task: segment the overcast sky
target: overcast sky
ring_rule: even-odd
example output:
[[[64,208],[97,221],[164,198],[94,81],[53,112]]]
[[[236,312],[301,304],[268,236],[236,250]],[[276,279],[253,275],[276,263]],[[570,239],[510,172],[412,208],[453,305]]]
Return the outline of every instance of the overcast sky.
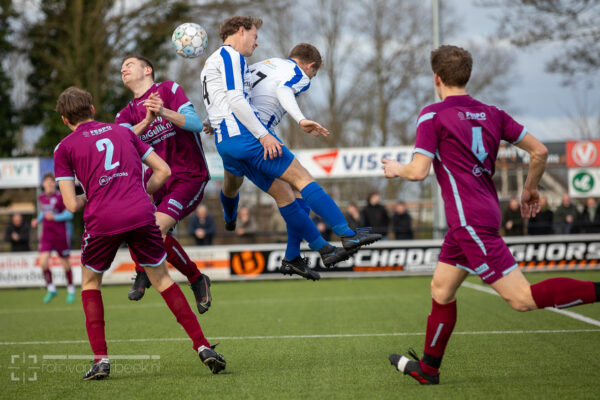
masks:
[[[573,125],[569,120],[569,115],[578,115],[575,105],[578,102],[587,102],[587,108],[590,113],[596,113],[589,118],[597,118],[600,107],[600,98],[589,87],[583,88],[566,87],[561,84],[561,76],[545,72],[545,64],[556,51],[558,45],[547,44],[525,49],[515,49],[518,64],[515,69],[518,75],[516,82],[508,84],[511,104],[504,108],[519,121],[526,126],[530,132],[544,140],[563,141],[568,137],[572,137]],[[499,10],[479,7],[475,5],[475,0],[442,0],[457,12],[463,19],[456,34],[442,40],[446,43],[459,44],[472,40],[484,42],[486,36],[494,35],[497,25],[493,17]],[[600,74],[597,74],[595,81],[596,91],[600,86]]]

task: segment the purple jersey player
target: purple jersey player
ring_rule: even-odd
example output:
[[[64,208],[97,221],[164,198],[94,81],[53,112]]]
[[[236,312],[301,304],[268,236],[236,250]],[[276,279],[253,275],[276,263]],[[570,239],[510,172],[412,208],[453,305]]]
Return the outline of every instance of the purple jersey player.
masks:
[[[163,237],[167,255],[167,260],[188,278],[195,296],[199,313],[205,313],[211,305],[210,280],[207,276],[201,274],[179,243],[169,232],[179,221],[194,211],[202,199],[206,183],[210,179],[199,135],[203,128],[203,124],[181,87],[173,81],[154,82],[154,70],[150,60],[140,56],[129,56],[124,59],[121,70],[123,84],[133,92],[134,98],[116,116],[115,123],[130,128],[145,142],[154,147],[157,154],[167,162],[171,169],[172,175],[165,185],[153,195],[157,208],[155,216]],[[144,270],[134,258],[136,265],[136,278],[128,296],[130,300],[140,300],[150,284]],[[146,175],[147,180],[152,171],[148,171]]]
[[[67,283],[67,292],[66,303],[72,303],[75,298],[75,290],[71,268],[69,264],[70,244],[70,239],[65,222],[73,218],[73,214],[67,210],[63,202],[61,194],[56,189],[56,182],[53,173],[48,173],[44,175],[42,182],[43,193],[39,195],[38,199],[40,210],[37,218],[32,220],[31,224],[33,228],[37,227],[39,223],[42,223],[42,231],[39,246],[39,263],[43,273],[47,288],[47,293],[43,300],[44,304],[50,302],[53,298],[57,296],[57,291],[52,278],[52,274],[49,268],[49,260],[52,249],[57,252],[63,266]]]
[[[85,229],[82,246],[82,299],[88,336],[94,355],[94,364],[82,379],[86,380],[106,378],[110,372],[110,364],[107,354],[103,303],[100,290],[103,273],[109,269],[119,247],[125,241],[139,263],[146,268],[146,273],[154,287],[160,292],[168,306],[193,342],[193,347],[213,373],[217,373],[225,368],[225,361],[222,356],[215,352],[204,336],[197,319],[180,289],[169,276],[165,260],[166,255],[159,227],[155,224],[154,207],[147,195],[155,193],[170,177],[170,168],[153,150],[150,146],[141,141],[131,130],[118,125],[98,122],[93,120],[94,109],[90,93],[72,86],[59,96],[56,109],[61,115],[62,120],[73,132],[60,142],[54,153],[55,171],[66,207],[71,212],[84,211]],[[144,189],[142,181],[142,161],[153,171]],[[85,193],[79,196],[75,194],[75,176],[80,181]]]
[[[544,171],[547,154],[547,148],[502,110],[482,103],[467,95],[465,87],[471,75],[472,59],[469,51],[453,46],[444,45],[431,53],[431,63],[436,90],[443,101],[424,108],[417,120],[417,134],[413,160],[407,165],[383,159],[386,178],[400,177],[409,180],[423,180],[428,174],[432,163],[444,200],[448,229],[431,285],[432,309],[427,321],[424,354],[422,360],[412,351],[410,355],[417,361],[395,354],[390,355],[389,360],[398,370],[412,377],[422,384],[439,384],[439,370],[444,352],[457,318],[456,291],[470,272],[476,274],[496,291],[517,311],[527,311],[547,307],[563,308],[598,301],[600,297],[600,283],[561,278],[554,278],[530,285],[520,270],[511,253],[499,234],[501,219],[496,189],[492,179],[497,153],[502,139],[528,152],[530,156],[529,172],[521,196],[521,211],[523,218],[534,217],[539,210],[537,186]]]

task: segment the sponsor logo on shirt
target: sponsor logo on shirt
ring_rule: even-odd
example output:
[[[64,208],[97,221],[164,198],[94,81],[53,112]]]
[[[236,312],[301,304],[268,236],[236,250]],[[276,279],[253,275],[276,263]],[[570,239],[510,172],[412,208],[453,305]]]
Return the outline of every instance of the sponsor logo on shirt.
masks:
[[[492,174],[491,171],[486,168],[476,164],[476,165],[473,166],[472,172],[475,177],[477,177],[481,176],[484,172],[490,175]]]
[[[120,177],[125,177],[129,176],[127,172],[118,172],[110,176],[105,175],[100,177],[99,180],[99,185],[102,186],[106,186],[112,179]]]
[[[460,120],[486,120],[486,116],[485,112],[477,113],[466,112],[464,113],[460,111],[459,110],[458,115],[458,116]]]
[[[152,139],[157,136],[167,132],[174,132],[173,124],[169,121],[165,121],[160,117],[156,117],[155,122],[151,125],[152,127],[142,134],[140,137],[144,142],[146,142]]]
[[[183,210],[183,206],[179,202],[174,199],[169,199],[168,204],[170,204],[180,209],[181,210]]]
[[[83,136],[85,137],[89,137],[91,135],[93,136],[102,134],[113,129],[112,128],[111,126],[104,126],[104,127],[97,129],[83,132]]]

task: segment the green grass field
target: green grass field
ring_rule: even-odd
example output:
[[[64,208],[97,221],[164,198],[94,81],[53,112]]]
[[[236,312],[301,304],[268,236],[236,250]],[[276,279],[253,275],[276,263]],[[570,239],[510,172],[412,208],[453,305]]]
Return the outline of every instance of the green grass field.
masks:
[[[81,377],[90,366],[91,352],[87,339],[80,299],[73,305],[64,304],[64,288],[49,306],[41,303],[44,292],[36,289],[0,290],[0,399],[74,398],[219,399],[375,399],[400,398],[415,399],[516,398],[539,399],[600,399],[600,327],[550,311],[517,313],[496,296],[464,286],[459,292],[459,317],[442,366],[441,386],[424,387],[397,372],[387,361],[388,354],[413,347],[421,354],[424,338],[425,321],[430,309],[429,277],[403,278],[335,279],[314,282],[295,280],[260,282],[214,283],[212,287],[214,302],[209,312],[199,318],[205,333],[211,342],[220,342],[219,350],[228,361],[226,372],[215,376],[200,362],[184,332],[164,304],[160,295],[151,289],[140,303],[127,301],[127,286],[107,287],[103,290],[109,354],[129,357],[111,360],[112,371],[109,380],[82,382]],[[569,310],[600,321],[600,305],[594,303]],[[566,275],[578,279],[600,281],[600,271],[572,273]],[[47,356],[86,355],[87,359],[52,359]],[[556,275],[548,274],[531,274],[527,277],[534,282]],[[189,300],[193,298],[189,288],[182,288]],[[147,359],[134,359],[130,356],[151,356]],[[478,277],[467,281],[479,285]]]

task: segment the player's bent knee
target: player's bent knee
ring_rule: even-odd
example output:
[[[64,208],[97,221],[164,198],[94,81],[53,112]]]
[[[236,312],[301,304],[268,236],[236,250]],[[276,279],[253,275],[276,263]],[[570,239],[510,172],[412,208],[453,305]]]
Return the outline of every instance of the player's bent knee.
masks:
[[[437,303],[442,305],[447,304],[455,300],[456,291],[448,287],[433,279],[430,284],[432,297]]]

